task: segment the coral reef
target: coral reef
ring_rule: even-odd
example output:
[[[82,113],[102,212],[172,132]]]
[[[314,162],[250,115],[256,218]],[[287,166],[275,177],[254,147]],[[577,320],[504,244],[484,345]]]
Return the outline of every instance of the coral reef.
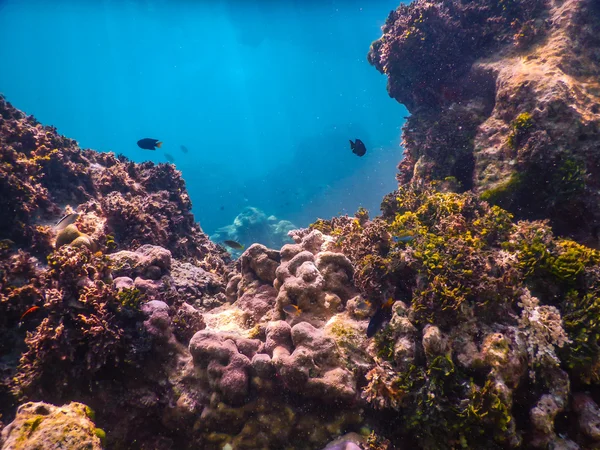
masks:
[[[546,222],[512,222],[511,214],[479,199],[474,193],[457,194],[440,192],[442,185],[417,188],[409,185],[386,197],[382,206],[383,216],[371,220],[360,210],[355,218],[343,217],[318,221],[310,227],[327,234],[322,238],[347,255],[355,268],[354,284],[373,301],[382,303],[388,297],[396,299],[392,319],[375,337],[368,351],[373,356],[361,395],[374,409],[398,411],[397,430],[386,431],[388,439],[409,442],[411,448],[560,448],[588,448],[595,423],[565,419],[573,407],[594,422],[596,402],[590,396],[571,404],[599,381],[595,305],[599,252],[574,242],[555,237]]]
[[[425,180],[451,181],[458,190],[473,189],[492,202],[510,210],[519,219],[549,219],[555,231],[597,247],[599,242],[598,154],[597,147],[600,119],[598,36],[600,29],[600,9],[594,0],[516,0],[504,1],[478,0],[473,2],[417,0],[390,13],[381,38],[373,43],[369,53],[369,62],[388,77],[388,92],[411,112],[403,131],[404,158],[399,167],[399,183],[419,183]]]
[[[279,248],[290,241],[288,236],[288,232],[296,228],[292,223],[286,220],[278,220],[274,215],[268,216],[260,209],[253,207],[247,207],[237,215],[232,224],[228,225],[217,230],[211,237],[212,241],[219,243],[225,240],[231,240],[239,242],[246,246],[255,243],[260,243],[270,248]],[[231,248],[232,254],[238,256],[242,253]]]
[[[406,157],[400,166],[400,188],[383,199],[380,216],[372,218],[366,210],[317,222],[300,231],[251,207],[213,237],[217,241],[232,239],[250,246],[232,259],[222,247],[211,242],[194,221],[182,178],[172,165],[135,164],[122,157],[85,150],[0,100],[0,205],[12,213],[0,217],[0,414],[1,448],[26,448],[205,449],[427,449],[595,448],[600,446],[600,252],[587,244],[597,244],[596,117],[599,6],[590,0],[417,1],[393,11],[369,54],[369,61],[388,76],[388,92],[412,111],[404,133]],[[74,221],[60,231],[51,226],[66,212]]]

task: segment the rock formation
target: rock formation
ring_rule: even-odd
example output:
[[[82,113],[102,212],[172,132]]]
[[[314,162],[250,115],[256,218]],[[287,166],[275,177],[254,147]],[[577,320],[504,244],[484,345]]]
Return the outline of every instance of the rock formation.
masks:
[[[442,180],[457,190],[473,189],[486,199],[510,210],[517,218],[550,219],[556,231],[595,246],[599,245],[599,181],[600,153],[598,149],[600,114],[599,56],[600,8],[594,0],[526,0],[461,2],[456,0],[433,1],[418,0],[391,13],[383,29],[383,37],[374,42],[369,53],[369,62],[388,77],[388,93],[412,112],[404,127],[403,140],[405,157],[399,166],[399,183]]]

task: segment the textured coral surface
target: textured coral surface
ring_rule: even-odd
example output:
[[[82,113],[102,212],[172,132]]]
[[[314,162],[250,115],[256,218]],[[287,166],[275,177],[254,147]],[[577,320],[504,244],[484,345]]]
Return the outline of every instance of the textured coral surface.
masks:
[[[383,30],[383,37],[373,43],[368,59],[381,72],[388,75],[388,93],[406,106],[412,114],[404,128],[405,159],[400,163],[398,180],[402,183],[449,179],[463,189],[473,188],[494,203],[507,208],[519,218],[537,219],[550,218],[556,230],[597,246],[599,239],[599,159],[598,144],[600,117],[600,57],[599,53],[600,7],[595,0],[479,0],[468,2],[453,0],[434,1],[418,0],[391,13]]]
[[[57,450],[62,449],[85,450],[102,450],[105,438],[105,433],[102,429],[96,428],[93,422],[94,412],[88,407],[80,403],[73,402],[62,407],[58,407],[41,402],[24,404],[19,407],[15,420],[3,430],[2,435],[3,442],[2,450]]]

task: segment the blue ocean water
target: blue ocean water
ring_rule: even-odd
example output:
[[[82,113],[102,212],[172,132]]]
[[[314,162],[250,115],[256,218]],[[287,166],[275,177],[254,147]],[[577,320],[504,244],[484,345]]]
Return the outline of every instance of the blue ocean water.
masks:
[[[244,207],[252,206],[300,226],[341,213],[353,213],[360,205],[377,213],[382,196],[395,188],[396,165],[401,158],[400,131],[407,110],[385,94],[386,79],[365,61],[370,42],[381,36],[380,29],[389,11],[397,7],[398,0],[293,1],[194,1],[140,0],[82,1],[12,0],[0,2],[0,91],[16,106],[46,124],[56,125],[60,133],[77,140],[82,147],[123,154],[134,161],[167,162],[165,152],[173,156],[188,185],[196,218],[208,234],[231,222]],[[139,149],[135,143],[146,136],[164,141],[162,149],[152,152]],[[361,159],[350,152],[348,139],[363,139],[369,151]],[[181,144],[190,151],[183,154]]]

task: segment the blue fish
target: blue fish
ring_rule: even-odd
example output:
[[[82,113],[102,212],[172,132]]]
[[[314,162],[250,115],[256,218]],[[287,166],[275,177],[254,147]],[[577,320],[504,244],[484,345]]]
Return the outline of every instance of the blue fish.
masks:
[[[409,242],[413,240],[414,240],[414,236],[408,235],[400,237],[394,236],[393,235],[392,239],[395,243],[402,242]]]

